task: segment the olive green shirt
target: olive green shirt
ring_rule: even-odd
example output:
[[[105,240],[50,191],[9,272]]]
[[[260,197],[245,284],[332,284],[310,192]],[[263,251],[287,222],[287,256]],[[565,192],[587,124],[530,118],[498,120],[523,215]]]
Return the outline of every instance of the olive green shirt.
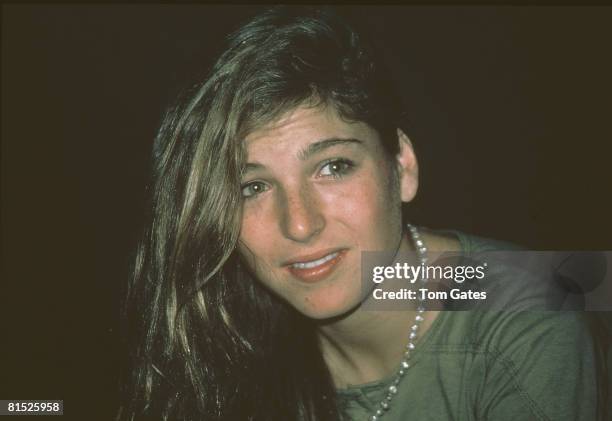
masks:
[[[388,410],[381,419],[385,421],[410,420],[461,420],[510,420],[514,421],[535,420],[594,420],[596,407],[596,375],[592,340],[579,313],[552,311],[473,311],[442,311],[417,344],[410,361],[411,365],[401,382]],[[338,390],[338,401],[349,420],[369,420],[386,394],[395,376],[380,381]],[[460,233],[452,232],[459,238],[464,254],[503,248],[503,244]]]

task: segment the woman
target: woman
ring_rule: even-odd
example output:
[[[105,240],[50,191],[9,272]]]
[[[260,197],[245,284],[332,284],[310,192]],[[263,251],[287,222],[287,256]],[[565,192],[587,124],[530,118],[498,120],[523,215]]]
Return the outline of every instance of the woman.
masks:
[[[416,303],[403,311],[365,311],[372,292],[360,284],[362,252],[386,252],[388,266],[415,255],[423,264],[433,251],[478,251],[498,248],[498,244],[459,233],[435,233],[404,224],[401,205],[412,200],[418,189],[418,166],[410,140],[399,127],[401,106],[380,62],[354,31],[328,12],[308,9],[276,8],[253,19],[235,33],[205,82],[189,91],[165,117],[155,144],[150,216],[137,255],[127,306],[131,373],[124,386],[125,401],[117,419],[222,420],[460,419],[594,419],[595,379],[591,341],[577,315],[504,313],[496,315],[427,311]],[[559,370],[571,374],[570,381],[558,381]]]

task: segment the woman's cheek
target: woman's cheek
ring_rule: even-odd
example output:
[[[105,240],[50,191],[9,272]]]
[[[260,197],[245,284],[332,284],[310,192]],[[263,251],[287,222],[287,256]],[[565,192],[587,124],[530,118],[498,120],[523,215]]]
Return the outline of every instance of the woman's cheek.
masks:
[[[241,226],[241,236],[250,237],[257,234],[257,232],[266,226],[264,222],[275,217],[269,213],[272,211],[270,204],[270,197],[261,197],[253,199],[246,199],[243,204]]]
[[[343,216],[351,217],[355,222],[359,220],[369,220],[380,217],[381,212],[386,205],[382,202],[380,192],[375,183],[371,178],[365,177],[357,177],[346,185],[338,194],[335,201],[335,209]]]
[[[242,210],[241,225],[239,237],[239,247],[253,251],[257,249],[252,247],[257,245],[254,241],[257,237],[259,228],[257,223],[258,213],[252,206],[245,205]]]

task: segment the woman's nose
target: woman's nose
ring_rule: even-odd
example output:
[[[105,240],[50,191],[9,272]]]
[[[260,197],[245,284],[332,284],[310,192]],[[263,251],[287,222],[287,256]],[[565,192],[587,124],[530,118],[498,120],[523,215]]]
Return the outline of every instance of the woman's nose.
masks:
[[[325,220],[321,206],[315,192],[311,191],[307,186],[302,186],[294,189],[286,189],[283,196],[280,201],[281,213],[281,229],[286,237],[294,241],[301,242],[308,242],[321,232],[325,226]]]

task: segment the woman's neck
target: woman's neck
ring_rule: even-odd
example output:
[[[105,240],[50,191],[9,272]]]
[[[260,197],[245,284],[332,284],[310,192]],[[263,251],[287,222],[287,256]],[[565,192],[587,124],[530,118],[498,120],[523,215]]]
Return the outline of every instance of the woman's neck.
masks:
[[[318,328],[318,334],[324,359],[329,369],[336,387],[341,388],[380,380],[394,373],[399,364],[408,341],[408,331],[416,316],[415,310],[392,311],[386,310],[375,311],[360,308],[339,319],[321,324]],[[444,237],[427,232],[422,232],[421,236],[431,251],[458,251],[461,247],[456,239]],[[423,336],[440,313],[436,311],[427,311],[419,330],[419,337]],[[412,245],[408,242],[400,246],[400,252],[412,251]]]
[[[318,331],[323,356],[329,368],[336,387],[343,388],[352,385],[361,384],[379,380],[393,373],[401,360],[404,349],[407,343],[408,329],[415,317],[415,311],[368,311],[356,310],[349,318],[331,325],[321,326]],[[425,312],[425,320],[422,325],[423,331],[432,315]]]

